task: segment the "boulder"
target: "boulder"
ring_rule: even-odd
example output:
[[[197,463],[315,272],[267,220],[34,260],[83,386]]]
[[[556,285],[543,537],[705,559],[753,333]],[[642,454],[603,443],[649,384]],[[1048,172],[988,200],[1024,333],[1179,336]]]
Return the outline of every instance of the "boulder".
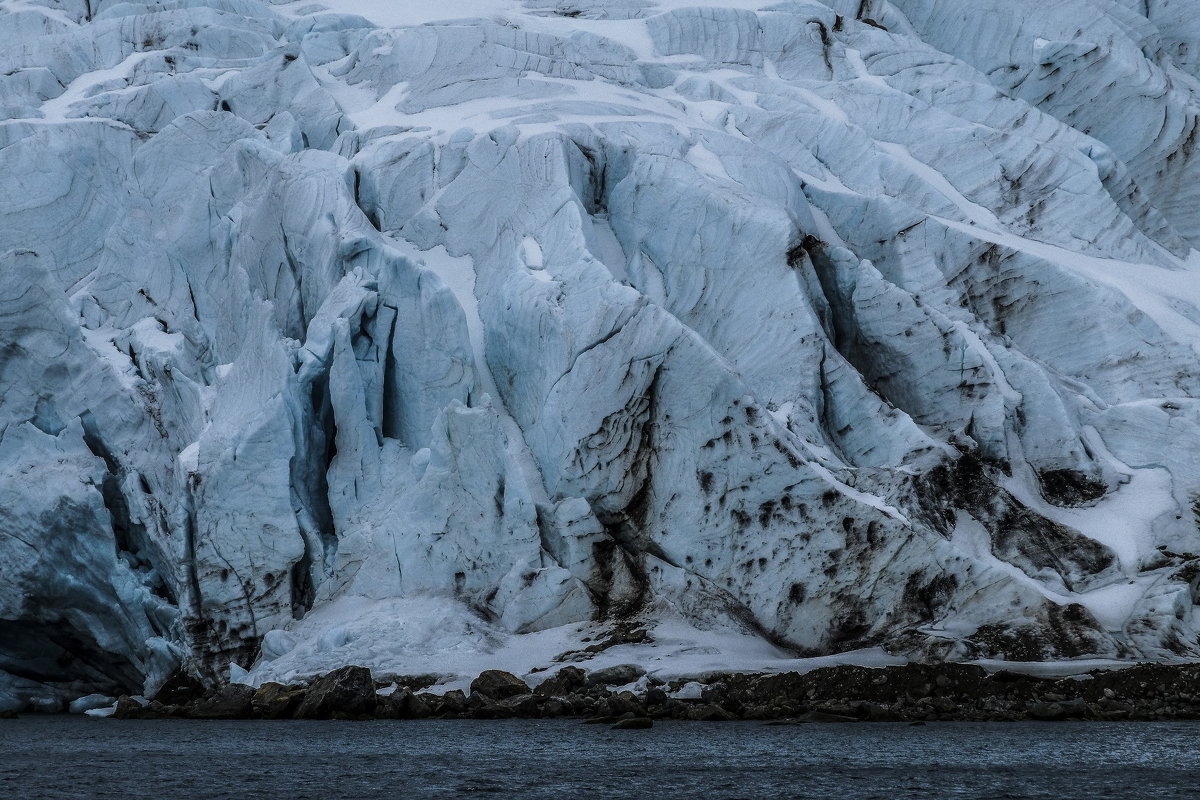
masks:
[[[1038,702],[1030,705],[1028,709],[1029,716],[1035,720],[1044,721],[1054,721],[1061,720],[1066,718],[1066,710],[1060,703],[1052,702]]]
[[[542,716],[542,697],[534,694],[526,694],[513,697],[500,702],[500,705],[509,711],[511,716],[526,718],[536,718]]]
[[[646,674],[646,670],[638,665],[630,664],[624,664],[604,668],[591,672],[587,677],[587,685],[592,686],[621,686],[634,682]]]
[[[670,700],[669,696],[663,688],[655,686],[648,689],[645,696],[645,702],[647,706],[664,705]]]
[[[136,714],[136,718],[141,719],[165,719],[174,716],[179,707],[174,705],[168,706],[156,700],[152,700],[145,706],[141,708],[140,713]]]
[[[481,692],[473,692],[467,699],[467,712],[472,719],[495,719],[515,716],[513,711],[488,695]]]
[[[811,711],[797,717],[796,721],[802,723],[841,723],[858,722],[857,718],[850,716],[839,714],[820,711]]]
[[[411,719],[424,719],[430,717],[432,714],[431,710],[422,698],[410,692],[403,707],[404,718]]]
[[[430,716],[439,717],[455,717],[467,712],[467,698],[462,690],[453,690],[441,695],[429,693],[421,693],[415,696],[427,707]]]
[[[252,687],[242,684],[228,684],[215,692],[189,705],[186,711],[186,717],[202,719],[248,719],[253,717],[253,698],[255,691]],[[121,704],[118,700],[117,716],[120,716]]]
[[[377,694],[377,700],[374,715],[376,719],[404,719],[403,707],[405,698],[403,694],[409,690],[400,687],[391,694],[383,695]]]
[[[634,718],[621,719],[612,726],[612,730],[639,730],[648,729],[653,727],[653,722],[650,718],[644,717],[632,717]]]
[[[1028,708],[1029,716],[1035,720],[1046,721],[1056,721],[1071,718],[1083,718],[1087,713],[1087,705],[1082,699],[1078,700],[1042,702],[1033,703]]]
[[[436,684],[439,679],[438,675],[427,673],[413,675],[390,673],[375,676],[375,682],[377,689],[385,688],[393,684],[410,689],[413,692],[418,692]]]
[[[569,709],[569,713],[579,716],[595,716],[598,704],[594,699],[584,694],[575,693],[564,698],[564,704]]]
[[[764,724],[771,726],[783,726],[818,723],[846,723],[859,721],[855,717],[819,711],[811,711],[793,717],[770,720]]]
[[[533,691],[537,694],[549,697],[565,697],[583,688],[587,681],[587,673],[578,667],[566,666],[539,684]]]
[[[176,670],[159,689],[153,698],[166,705],[183,705],[203,698],[206,693],[205,687],[196,679],[182,670]]]
[[[495,700],[500,700],[531,693],[528,685],[522,680],[513,674],[499,670],[486,670],[473,680],[470,686],[471,695],[479,693]]]
[[[608,697],[608,707],[611,713],[617,715],[632,713],[639,717],[645,715],[645,708],[635,695],[627,691]]]
[[[736,716],[722,708],[718,706],[710,704],[703,704],[689,707],[686,712],[686,718],[691,720],[707,722],[730,721],[735,720]]]
[[[378,697],[375,715],[380,719],[423,719],[432,716],[434,712],[425,700],[415,694],[408,687],[399,687],[392,694]]]
[[[289,686],[273,682],[269,682],[262,685],[254,694],[252,698],[252,704],[254,715],[259,718],[266,719],[280,719],[291,718],[305,697],[306,691],[303,687]]]
[[[123,695],[117,699],[116,710],[112,716],[117,719],[139,719],[144,705],[128,695]]]
[[[851,709],[859,719],[874,722],[891,722],[900,721],[901,717],[891,708],[871,701],[856,701],[849,704]]]
[[[377,704],[377,696],[370,669],[358,666],[345,666],[322,676],[309,686],[295,714],[297,719],[325,719],[334,718],[351,719],[372,718]]]

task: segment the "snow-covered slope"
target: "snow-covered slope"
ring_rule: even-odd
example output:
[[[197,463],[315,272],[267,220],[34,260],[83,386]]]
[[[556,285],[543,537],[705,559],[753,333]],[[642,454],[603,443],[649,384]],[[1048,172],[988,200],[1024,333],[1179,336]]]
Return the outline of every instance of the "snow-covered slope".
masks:
[[[1184,0],[788,0],[784,2],[639,0],[332,0],[271,5],[254,0],[0,0],[0,698],[18,702],[157,684],[178,665],[217,679],[237,662],[259,680],[358,663],[397,673],[486,666],[519,652],[525,670],[631,619],[651,632],[626,658],[707,653],[707,667],[881,647],[897,658],[1157,658],[1196,655],[1200,496],[1200,26]]]

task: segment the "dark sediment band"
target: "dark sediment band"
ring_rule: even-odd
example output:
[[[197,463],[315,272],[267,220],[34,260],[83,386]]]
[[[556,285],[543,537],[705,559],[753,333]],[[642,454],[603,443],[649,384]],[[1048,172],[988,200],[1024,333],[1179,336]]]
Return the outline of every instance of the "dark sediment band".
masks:
[[[434,676],[394,677],[378,682],[365,667],[344,667],[301,687],[269,683],[257,689],[235,683],[207,693],[184,681],[173,681],[147,706],[131,698],[120,698],[114,716],[121,719],[180,717],[226,719],[452,719],[575,718],[604,723],[636,718],[708,721],[757,720],[773,722],[1099,720],[1103,721],[1200,719],[1200,664],[1144,664],[1117,670],[1100,670],[1065,678],[1044,678],[1004,671],[989,673],[979,666],[959,664],[914,664],[881,668],[834,666],[805,673],[759,674],[708,674],[697,678],[704,684],[674,697],[688,681],[661,682],[648,675],[634,690],[612,688],[612,679],[636,681],[643,672],[633,665],[589,673],[569,666],[532,689],[518,677],[501,671],[486,671],[472,682],[470,692],[427,693]],[[388,694],[378,694],[381,684],[392,689]]]

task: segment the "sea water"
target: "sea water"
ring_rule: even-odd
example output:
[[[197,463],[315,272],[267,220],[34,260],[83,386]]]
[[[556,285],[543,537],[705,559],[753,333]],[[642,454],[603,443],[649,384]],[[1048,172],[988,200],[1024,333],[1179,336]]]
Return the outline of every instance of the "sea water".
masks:
[[[120,721],[61,716],[29,716],[0,723],[0,797],[14,800],[64,798],[227,798],[239,800],[364,800],[491,796],[503,798],[696,798],[703,800],[746,798],[880,799],[923,798],[1040,798],[1044,799],[1200,798],[1200,723],[1005,723],[855,724],[772,726],[759,723],[658,723],[650,730],[622,732],[566,720],[313,722],[299,721]]]

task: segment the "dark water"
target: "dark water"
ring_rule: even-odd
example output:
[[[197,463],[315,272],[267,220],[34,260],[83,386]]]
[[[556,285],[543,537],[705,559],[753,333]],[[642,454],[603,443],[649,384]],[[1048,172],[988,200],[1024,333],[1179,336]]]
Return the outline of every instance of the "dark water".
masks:
[[[893,724],[774,727],[753,723],[662,723],[647,731],[619,731],[567,721],[317,722],[114,721],[69,717],[30,717],[0,723],[0,799],[53,798],[227,798],[239,800],[303,800],[493,796],[507,798],[697,798],[716,800],[739,798],[987,798],[1087,798],[1200,798],[1200,723],[1097,723],[931,724],[921,727]]]

